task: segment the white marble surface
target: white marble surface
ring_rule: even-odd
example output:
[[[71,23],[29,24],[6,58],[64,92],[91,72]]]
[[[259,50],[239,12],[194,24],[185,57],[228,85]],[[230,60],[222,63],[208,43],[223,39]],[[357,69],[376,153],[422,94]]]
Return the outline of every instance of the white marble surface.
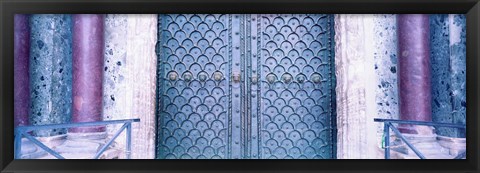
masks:
[[[140,15],[113,14],[106,17],[106,43],[105,54],[106,60],[105,65],[104,108],[103,112],[104,120],[140,118],[142,122],[134,123],[132,130],[132,159],[153,159],[155,154],[155,95],[157,59],[155,52],[155,46],[157,39],[157,15],[144,14]],[[126,142],[125,135],[120,135],[116,141],[118,147],[124,148]],[[107,127],[111,137],[121,125]],[[119,158],[125,158],[124,152]]]
[[[335,40],[336,44],[335,49],[335,59],[337,83],[336,93],[337,95],[337,126],[338,130],[337,139],[337,159],[379,159],[383,157],[381,147],[381,139],[383,126],[379,123],[372,122],[374,118],[394,118],[390,115],[396,115],[396,74],[390,74],[390,68],[395,65],[391,60],[390,56],[396,52],[395,43],[393,40],[396,40],[395,30],[390,28],[395,26],[395,15],[362,15],[340,14],[335,16]],[[378,87],[378,85],[382,86],[382,83],[389,82],[388,87]],[[386,105],[386,102],[389,102],[389,106],[379,106],[378,102]]]

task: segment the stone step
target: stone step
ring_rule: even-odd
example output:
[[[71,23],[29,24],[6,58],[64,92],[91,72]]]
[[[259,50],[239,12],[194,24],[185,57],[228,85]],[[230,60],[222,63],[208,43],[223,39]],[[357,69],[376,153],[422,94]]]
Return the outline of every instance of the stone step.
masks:
[[[452,156],[448,154],[441,153],[437,153],[435,154],[424,154],[425,158],[428,159],[452,159],[456,156]],[[414,155],[407,155],[403,156],[406,157],[403,159],[421,159],[418,156]]]
[[[60,152],[58,153],[66,159],[93,159],[96,153],[83,153],[79,152],[73,153],[74,152],[64,153],[60,153]],[[99,159],[118,159],[120,154],[122,154],[122,151],[117,149],[108,149],[100,155]],[[37,159],[57,159],[57,158],[49,154],[48,154],[44,156]]]

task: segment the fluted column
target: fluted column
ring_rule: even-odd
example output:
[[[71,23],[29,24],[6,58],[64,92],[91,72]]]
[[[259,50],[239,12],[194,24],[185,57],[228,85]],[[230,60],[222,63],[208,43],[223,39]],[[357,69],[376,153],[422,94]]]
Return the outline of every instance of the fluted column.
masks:
[[[429,16],[425,14],[401,14],[397,16],[398,52],[398,63],[399,71],[398,75],[399,91],[399,105],[400,119],[404,120],[427,121],[432,121],[431,94],[431,83],[430,60],[430,29]],[[399,129],[402,133],[417,134],[421,134],[428,135],[433,133],[430,127],[420,126],[400,125]]]
[[[28,19],[28,15],[18,14],[14,18],[14,83],[14,123],[15,127],[29,125],[28,117],[29,113],[30,105],[30,96],[29,73],[29,67],[30,45],[30,29]]]
[[[72,122],[85,122],[102,121],[102,95],[104,52],[104,15],[86,14],[73,15],[73,96],[73,111]],[[105,126],[100,127],[87,127],[73,128],[68,131],[74,133],[93,132],[101,132],[105,131]]]

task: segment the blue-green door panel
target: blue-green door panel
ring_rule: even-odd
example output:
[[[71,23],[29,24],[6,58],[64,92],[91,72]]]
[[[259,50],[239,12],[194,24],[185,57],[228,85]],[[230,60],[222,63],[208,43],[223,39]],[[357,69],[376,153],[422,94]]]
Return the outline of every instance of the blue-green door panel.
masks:
[[[332,15],[304,15],[208,14],[182,14],[180,15],[159,15],[159,42],[157,48],[159,70],[158,81],[158,123],[157,158],[221,158],[225,159],[262,158],[333,158],[335,142],[334,137],[334,99],[333,50]]]

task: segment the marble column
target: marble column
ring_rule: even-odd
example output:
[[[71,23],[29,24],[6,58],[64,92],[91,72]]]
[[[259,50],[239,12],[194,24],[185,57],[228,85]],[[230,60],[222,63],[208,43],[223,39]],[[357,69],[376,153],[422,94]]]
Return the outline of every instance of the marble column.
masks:
[[[30,29],[28,19],[28,15],[18,14],[14,16],[14,83],[14,127],[29,125],[28,117],[29,113],[30,105],[30,96],[29,73],[30,39]]]
[[[140,118],[141,122],[133,124],[132,133],[132,153],[131,158],[136,159],[154,159],[155,155],[155,135],[156,131],[155,126],[155,104],[157,57],[155,51],[155,46],[157,42],[157,15],[151,14],[144,14],[140,15],[136,14],[110,14],[106,16],[105,33],[105,43],[104,92],[103,100],[105,105],[103,109],[104,119],[121,119]],[[121,135],[116,142],[123,151],[125,147],[125,136]],[[122,126],[116,125],[107,127],[110,136]],[[119,158],[124,158],[124,152]]]
[[[14,127],[21,126],[25,126],[29,125],[30,95],[30,78],[29,73],[30,43],[30,36],[29,15],[19,14],[14,15]],[[21,158],[26,159],[37,158],[45,155],[47,153],[41,150],[30,141],[23,137],[22,142],[21,151],[22,155]]]
[[[449,14],[448,17],[449,25],[450,67],[450,76],[452,88],[451,95],[452,93],[452,109],[453,113],[452,118],[452,123],[461,124],[466,124],[466,16],[463,14]],[[465,130],[458,130],[457,128],[451,136],[451,137],[464,138],[467,136]]]
[[[71,36],[71,15],[34,14],[30,18],[31,33],[30,38],[30,49],[29,69],[30,77],[30,98],[31,100],[29,118],[31,125],[39,125],[65,123],[69,122],[71,114],[71,105],[72,101],[71,92],[72,67]],[[66,129],[55,129],[51,130],[46,130],[34,131],[34,135],[41,137],[45,137],[58,135],[62,135],[66,133]]]
[[[450,69],[449,33],[448,14],[435,14],[430,16],[430,35],[431,53],[430,58],[431,64],[432,82],[432,120],[436,122],[447,122],[451,123],[452,107],[450,91],[451,90]],[[450,134],[456,129],[439,127],[437,130],[437,135],[445,135]]]
[[[399,99],[399,107],[400,119],[404,120],[427,121],[432,121],[431,94],[431,83],[430,60],[430,30],[429,15],[423,14],[401,14],[397,16],[398,53],[398,71]],[[429,135],[433,133],[430,127],[423,126],[401,125],[398,129],[403,133]]]
[[[72,122],[87,122],[102,121],[102,94],[104,55],[104,15],[86,14],[73,15],[73,90],[72,99],[73,97],[73,111]],[[99,126],[97,127],[87,127],[71,128],[69,132],[74,133],[105,132],[105,126]]]
[[[76,14],[72,16],[73,25],[72,49],[73,68],[72,87],[72,123],[85,122],[94,122],[103,120],[102,113],[103,76],[104,54],[104,15],[90,14]],[[87,127],[70,128],[67,140],[60,146],[55,149],[66,158],[71,159],[92,159],[100,148],[108,140],[105,126],[91,126]],[[111,150],[107,149],[100,158],[109,158]]]

